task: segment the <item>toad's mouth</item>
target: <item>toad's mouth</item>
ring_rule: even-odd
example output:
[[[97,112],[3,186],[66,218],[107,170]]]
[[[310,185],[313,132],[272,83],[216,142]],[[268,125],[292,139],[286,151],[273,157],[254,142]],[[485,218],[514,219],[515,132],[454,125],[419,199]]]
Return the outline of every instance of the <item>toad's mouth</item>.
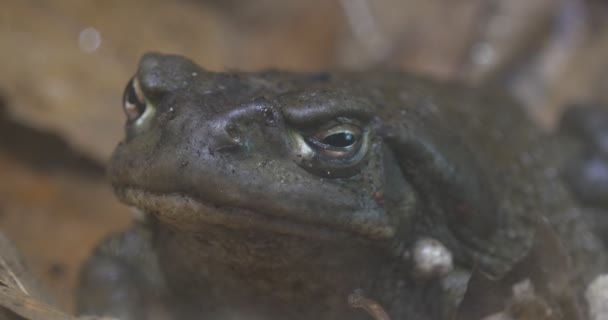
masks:
[[[324,240],[337,240],[357,238],[371,240],[390,240],[394,234],[394,229],[388,226],[372,232],[369,230],[344,226],[330,226],[294,220],[280,216],[270,215],[246,208],[231,206],[221,206],[204,202],[188,195],[176,193],[165,194],[152,192],[137,188],[128,187],[115,190],[119,198],[124,202],[153,215],[163,222],[184,230],[195,231],[202,226],[215,225],[236,229],[263,230],[274,233]]]

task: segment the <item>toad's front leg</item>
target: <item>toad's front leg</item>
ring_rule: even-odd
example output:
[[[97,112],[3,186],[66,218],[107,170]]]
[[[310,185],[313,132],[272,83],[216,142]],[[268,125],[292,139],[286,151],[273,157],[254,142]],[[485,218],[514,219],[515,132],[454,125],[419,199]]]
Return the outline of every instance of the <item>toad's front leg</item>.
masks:
[[[160,295],[162,284],[162,278],[157,266],[156,256],[151,248],[151,236],[144,225],[137,224],[133,228],[124,233],[109,236],[98,246],[93,254],[86,262],[81,271],[77,295],[77,313],[85,315],[109,315],[125,320],[149,319],[149,313]]]

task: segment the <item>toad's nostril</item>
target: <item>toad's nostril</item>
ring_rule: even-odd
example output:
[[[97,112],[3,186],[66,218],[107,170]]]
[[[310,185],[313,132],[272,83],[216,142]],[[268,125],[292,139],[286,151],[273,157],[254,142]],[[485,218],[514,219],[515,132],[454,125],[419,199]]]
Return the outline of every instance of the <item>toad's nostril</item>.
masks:
[[[210,145],[208,150],[210,155],[215,155],[218,153],[234,152],[240,148],[240,145],[234,144],[224,144],[220,145]]]
[[[242,133],[241,129],[237,126],[233,124],[226,124],[228,125],[218,127],[213,130],[210,136],[213,138],[209,140],[209,144],[208,149],[210,154],[214,155],[218,152],[233,152],[239,150],[242,145]]]
[[[237,144],[240,142],[241,138],[241,132],[238,126],[237,126],[233,124],[229,124],[225,126],[224,130],[228,137],[229,137]]]

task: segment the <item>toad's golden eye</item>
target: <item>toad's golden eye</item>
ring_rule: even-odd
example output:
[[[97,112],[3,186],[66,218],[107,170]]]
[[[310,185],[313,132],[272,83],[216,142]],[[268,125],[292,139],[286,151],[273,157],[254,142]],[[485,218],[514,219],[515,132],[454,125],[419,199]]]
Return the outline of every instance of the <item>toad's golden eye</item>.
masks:
[[[147,106],[146,100],[140,87],[137,79],[133,77],[128,83],[124,91],[123,98],[123,108],[129,122],[135,121],[143,115],[146,110]]]
[[[348,158],[356,154],[361,146],[361,129],[353,124],[340,124],[333,127],[317,132],[314,134],[305,138],[310,147],[317,151],[321,155],[332,158]]]

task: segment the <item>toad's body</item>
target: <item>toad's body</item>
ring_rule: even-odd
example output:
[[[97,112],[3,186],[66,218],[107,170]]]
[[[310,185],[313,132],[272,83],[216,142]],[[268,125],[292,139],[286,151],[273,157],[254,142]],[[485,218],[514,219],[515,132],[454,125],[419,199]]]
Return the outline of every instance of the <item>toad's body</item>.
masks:
[[[352,73],[296,74],[279,72],[243,73],[210,73],[181,57],[148,53],[141,61],[138,73],[126,89],[127,136],[113,155],[108,173],[120,199],[146,213],[130,232],[110,238],[100,247],[83,272],[80,307],[85,312],[108,312],[130,319],[143,319],[159,304],[178,319],[368,319],[367,313],[349,306],[347,296],[358,289],[378,303],[394,319],[448,319],[456,314],[472,271],[494,280],[503,279],[522,261],[527,260],[540,237],[534,236],[544,215],[567,237],[581,230],[579,225],[562,218],[576,220],[576,209],[554,173],[559,159],[547,159],[541,135],[508,100],[492,98],[461,88],[395,73]],[[451,258],[440,270],[419,270],[411,248],[425,239],[439,244]],[[594,265],[589,254],[600,247],[592,236],[585,248],[575,240],[568,240],[569,251],[578,253],[576,264]]]

